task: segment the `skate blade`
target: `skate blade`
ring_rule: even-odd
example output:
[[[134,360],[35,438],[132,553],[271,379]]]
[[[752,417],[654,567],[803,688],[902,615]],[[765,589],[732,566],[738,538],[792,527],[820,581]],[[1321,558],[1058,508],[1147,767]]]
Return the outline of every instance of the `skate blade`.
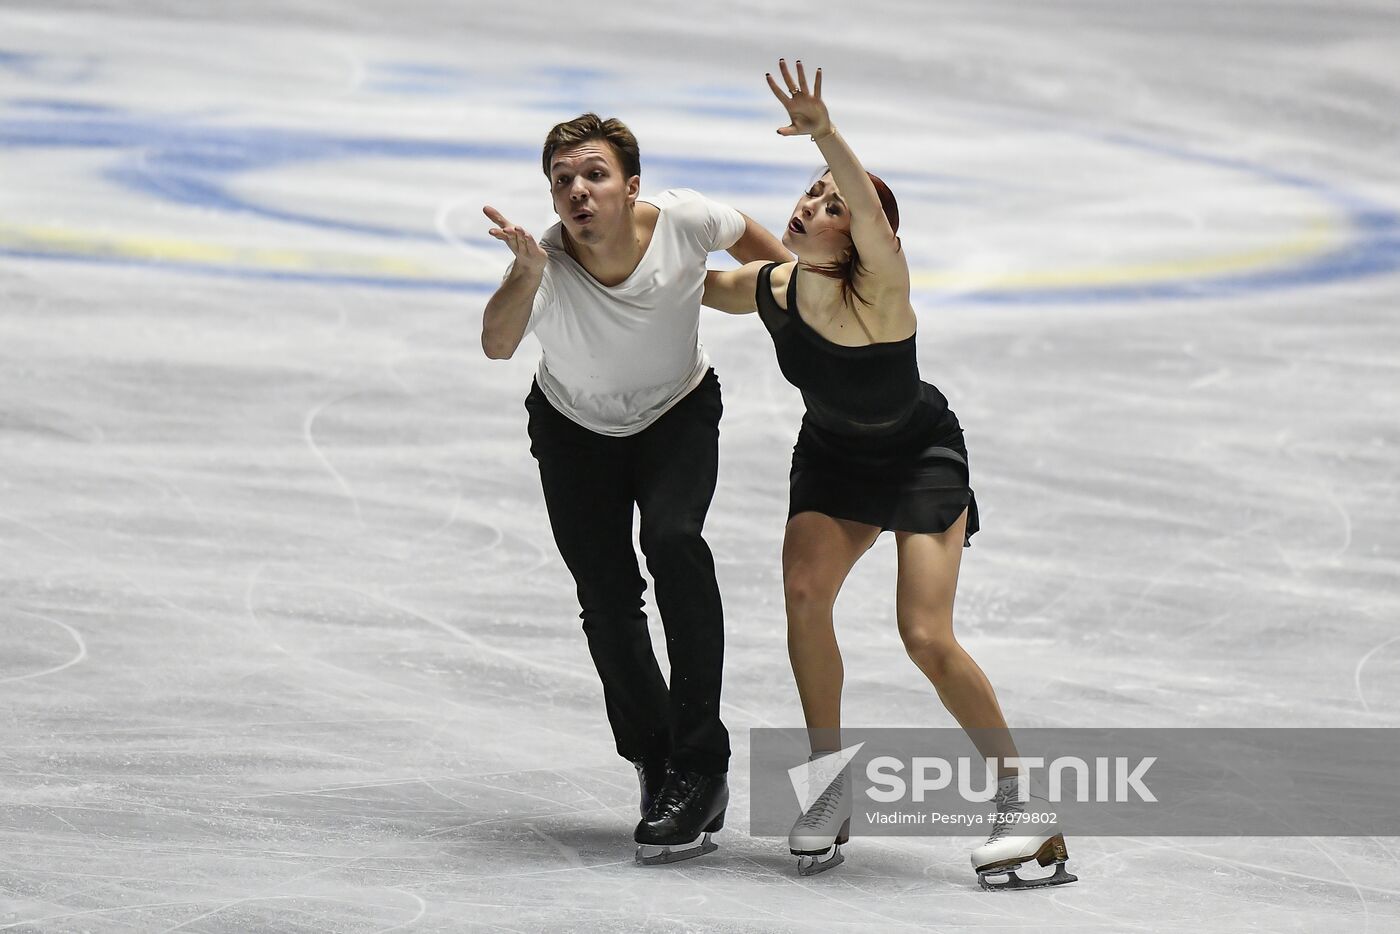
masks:
[[[800,853],[796,851],[792,851],[798,858],[798,871],[800,876],[812,876],[836,867],[844,862],[844,855],[841,851],[840,843],[827,850],[820,853]],[[819,857],[827,852],[831,852],[830,856],[825,859]]]
[[[1032,879],[1023,879],[1017,875],[1016,870],[1022,868],[1019,863],[1012,866],[978,871],[978,881],[982,889],[989,891],[1000,891],[1038,888],[1077,882],[1079,877],[1068,872],[1064,862],[1056,862],[1055,872],[1049,876]],[[1000,883],[992,882],[988,877],[1005,874],[1008,880]]]
[[[711,841],[711,835],[708,831],[702,838],[689,844],[673,845],[657,845],[643,844],[638,846],[634,861],[639,865],[662,865],[702,856],[717,850],[719,846]]]

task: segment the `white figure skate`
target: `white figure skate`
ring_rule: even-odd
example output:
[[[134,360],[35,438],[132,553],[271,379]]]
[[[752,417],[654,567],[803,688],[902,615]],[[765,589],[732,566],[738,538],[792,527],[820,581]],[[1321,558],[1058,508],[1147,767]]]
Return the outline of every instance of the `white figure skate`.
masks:
[[[1025,814],[1027,804],[1038,796],[1018,797],[1017,778],[1013,776],[999,781],[994,800],[996,804],[996,822],[986,843],[972,851],[971,861],[981,887],[990,891],[1035,888],[1077,882],[1077,877],[1066,870],[1067,850],[1063,836],[1057,825],[1026,822],[1019,817]],[[1053,875],[1024,880],[1015,873],[1025,863],[1032,860],[1042,867],[1055,864]],[[993,882],[988,877],[1006,875],[1005,882]]]
[[[835,867],[845,861],[840,848],[849,840],[849,829],[852,812],[852,797],[847,770],[836,770],[809,809],[798,818],[791,829],[789,839],[790,851],[799,857],[798,870],[801,876],[810,876]],[[838,761],[838,756],[813,755],[809,761],[826,759],[834,763]],[[827,775],[813,776],[819,784]]]

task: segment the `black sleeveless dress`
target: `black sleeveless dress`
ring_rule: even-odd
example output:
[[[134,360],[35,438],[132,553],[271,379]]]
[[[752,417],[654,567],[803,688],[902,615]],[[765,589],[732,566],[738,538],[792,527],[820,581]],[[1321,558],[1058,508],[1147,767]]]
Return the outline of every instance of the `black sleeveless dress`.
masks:
[[[759,315],[772,336],[783,377],[801,391],[806,407],[791,464],[789,518],[807,510],[897,531],[927,533],[947,531],[966,508],[965,545],[979,528],[977,504],[972,491],[962,429],[941,391],[919,378],[914,335],[901,341],[852,347],[835,344],[814,331],[797,312],[797,270],[792,274],[787,291],[787,310],[778,306],[771,293],[772,262],[758,276],[756,298]]]

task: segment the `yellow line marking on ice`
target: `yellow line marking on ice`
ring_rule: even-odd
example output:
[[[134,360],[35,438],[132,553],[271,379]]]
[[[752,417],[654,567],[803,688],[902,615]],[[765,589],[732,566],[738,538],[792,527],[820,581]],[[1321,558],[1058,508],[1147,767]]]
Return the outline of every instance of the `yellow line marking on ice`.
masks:
[[[1321,217],[1309,224],[1306,229],[1284,241],[1256,249],[1184,259],[1110,266],[980,273],[974,270],[916,271],[911,278],[912,286],[927,288],[973,288],[998,290],[1064,288],[1150,283],[1184,279],[1193,279],[1267,269],[1324,253],[1344,242],[1342,232],[1332,220]]]
[[[242,246],[145,235],[105,234],[47,226],[0,225],[0,247],[64,256],[148,260],[187,265],[202,264],[240,267],[255,270],[370,275],[404,279],[456,279],[465,284],[494,281],[459,269],[429,266],[410,259],[375,254]],[[1319,217],[1289,239],[1255,249],[1183,259],[1131,264],[999,272],[970,270],[913,270],[910,283],[917,288],[1010,291],[1158,283],[1248,272],[1278,267],[1326,252],[1344,243],[1345,232],[1334,220]]]
[[[0,247],[63,255],[103,258],[154,260],[179,264],[201,264],[228,265],[275,271],[311,271],[379,275],[403,278],[441,278],[450,273],[404,258],[359,253],[242,246],[157,236],[104,234],[53,227],[0,225]]]

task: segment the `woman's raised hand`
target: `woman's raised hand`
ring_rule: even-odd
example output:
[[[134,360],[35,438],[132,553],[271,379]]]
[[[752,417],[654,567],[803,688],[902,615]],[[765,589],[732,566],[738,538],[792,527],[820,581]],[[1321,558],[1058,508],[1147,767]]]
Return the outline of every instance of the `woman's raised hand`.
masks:
[[[505,243],[511,250],[521,267],[544,269],[547,257],[544,251],[524,228],[512,224],[499,212],[490,206],[485,206],[482,211],[496,226],[488,231],[491,236]]]
[[[821,69],[817,69],[813,85],[809,89],[804,68],[800,60],[796,62],[797,77],[795,81],[784,59],[779,59],[779,65],[786,89],[779,85],[771,73],[766,74],[767,81],[774,94],[787,110],[790,121],[788,126],[778,129],[778,134],[787,136],[809,134],[815,139],[827,135],[831,128],[829,115],[825,104],[821,99],[822,76]]]

